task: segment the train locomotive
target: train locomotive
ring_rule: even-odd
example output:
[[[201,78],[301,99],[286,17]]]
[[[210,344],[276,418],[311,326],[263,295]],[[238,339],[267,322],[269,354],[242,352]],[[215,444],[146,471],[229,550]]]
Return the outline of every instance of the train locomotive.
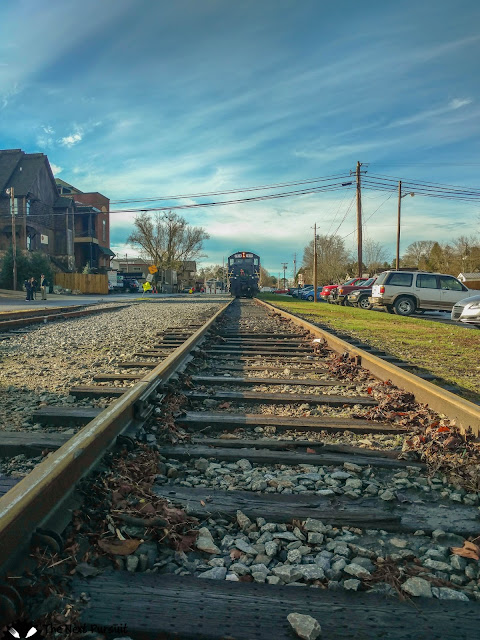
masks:
[[[230,294],[238,298],[242,297],[251,298],[258,294],[259,290],[260,268],[260,257],[253,253],[244,251],[235,253],[228,257],[228,272],[227,270]]]

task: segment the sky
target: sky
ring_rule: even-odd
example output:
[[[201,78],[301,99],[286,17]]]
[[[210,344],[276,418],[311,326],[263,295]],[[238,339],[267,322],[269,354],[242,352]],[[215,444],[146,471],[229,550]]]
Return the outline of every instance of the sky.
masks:
[[[480,96],[478,65],[480,58],[480,3],[476,0],[438,0],[434,2],[369,0],[366,4],[347,0],[174,0],[2,0],[0,4],[0,147],[46,153],[56,176],[84,191],[99,191],[111,199],[111,247],[120,255],[138,253],[126,243],[136,213],[114,213],[114,209],[164,207],[218,201],[232,196],[191,197],[200,194],[293,182],[335,175],[348,176],[359,160],[369,174],[479,188]],[[336,191],[177,211],[192,224],[204,227],[211,237],[205,242],[203,263],[221,263],[223,257],[242,249],[256,252],[269,272],[278,275],[283,261],[288,263],[287,275],[291,275],[295,253],[298,268],[316,222],[320,233],[338,233],[351,251],[356,249],[356,210],[352,185]],[[443,242],[480,230],[479,204],[416,196],[402,200],[402,250],[414,241],[431,239]],[[395,254],[397,194],[363,188],[363,237],[382,243],[390,261]],[[253,192],[235,193],[234,198],[250,197]],[[279,192],[272,188],[252,194]],[[173,195],[189,196],[171,201]],[[135,202],[114,204],[121,199]]]

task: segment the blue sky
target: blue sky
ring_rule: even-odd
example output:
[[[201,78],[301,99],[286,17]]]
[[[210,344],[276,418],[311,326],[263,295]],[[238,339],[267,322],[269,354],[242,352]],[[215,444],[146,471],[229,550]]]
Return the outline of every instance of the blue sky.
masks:
[[[114,200],[209,192],[306,179],[350,171],[360,160],[369,173],[475,187],[479,185],[480,85],[478,78],[480,5],[476,0],[417,2],[289,0],[177,0],[172,3],[155,0],[2,0],[0,7],[0,147],[46,153],[58,176],[85,191],[99,191]],[[338,231],[350,249],[355,247],[355,209],[350,190],[227,206],[186,210],[181,213],[192,223],[204,225],[211,237],[204,247],[212,264],[238,249],[248,249],[260,254],[266,267],[276,274],[285,260],[291,269],[295,251],[299,260],[316,221],[321,232],[333,231],[346,216]],[[479,205],[418,197],[403,200],[402,248],[415,240],[432,239],[442,242],[479,230]],[[396,196],[364,189],[364,235],[385,245],[390,257],[394,255],[396,224]],[[125,244],[134,214],[120,213],[111,215],[111,245],[118,253],[135,253]]]

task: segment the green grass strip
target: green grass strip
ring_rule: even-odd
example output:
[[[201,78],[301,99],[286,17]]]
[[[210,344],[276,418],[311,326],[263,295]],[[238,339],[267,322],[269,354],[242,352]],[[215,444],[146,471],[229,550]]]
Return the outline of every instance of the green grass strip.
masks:
[[[295,298],[272,294],[260,294],[258,297],[309,321],[331,327],[363,342],[431,372],[449,384],[459,386],[457,394],[475,402],[480,402],[480,331],[466,329],[459,326],[449,325],[414,317],[403,317],[381,312],[369,311],[321,302],[317,303],[300,301]]]

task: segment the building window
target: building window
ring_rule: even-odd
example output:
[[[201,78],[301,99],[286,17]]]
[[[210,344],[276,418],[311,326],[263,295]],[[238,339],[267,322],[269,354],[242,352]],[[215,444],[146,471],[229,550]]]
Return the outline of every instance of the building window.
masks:
[[[106,220],[103,220],[102,223],[102,240],[105,241],[106,241]]]
[[[27,200],[26,203],[26,215],[30,215],[30,200]]]
[[[32,241],[31,237],[27,235],[26,242],[26,247],[28,251],[31,251],[32,247]]]

